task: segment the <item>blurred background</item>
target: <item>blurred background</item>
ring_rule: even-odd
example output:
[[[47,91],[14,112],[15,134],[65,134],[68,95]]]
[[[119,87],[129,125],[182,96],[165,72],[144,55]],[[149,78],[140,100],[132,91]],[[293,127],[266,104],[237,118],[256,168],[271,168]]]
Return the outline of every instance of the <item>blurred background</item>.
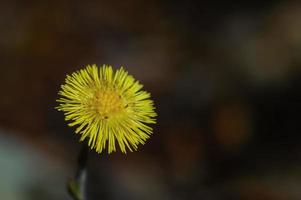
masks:
[[[143,1],[138,0],[118,1],[34,1],[0,0],[0,92],[0,199],[11,200],[53,200],[70,199],[66,191],[66,180],[75,175],[77,155],[81,145],[73,128],[67,127],[63,114],[55,110],[57,93],[66,75],[89,64],[110,64],[117,68],[123,66],[145,85],[144,89],[152,93],[158,117],[152,137],[136,152],[123,155],[119,152],[110,155],[91,152],[88,169],[88,199],[171,200],[193,199],[214,200],[242,199],[251,200],[278,200],[301,199],[301,131],[299,115],[301,111],[301,1],[264,1],[254,0],[221,2],[217,1],[168,0],[164,1],[155,0]]]

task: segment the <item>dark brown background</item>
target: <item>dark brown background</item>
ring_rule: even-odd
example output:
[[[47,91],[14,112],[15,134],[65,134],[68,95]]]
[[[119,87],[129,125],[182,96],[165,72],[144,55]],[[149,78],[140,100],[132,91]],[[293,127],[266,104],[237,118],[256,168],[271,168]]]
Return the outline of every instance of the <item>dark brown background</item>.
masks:
[[[0,104],[0,199],[66,199],[65,180],[74,174],[77,153],[80,147],[73,128],[68,128],[62,114],[55,110],[57,93],[66,75],[89,64],[110,64],[116,68],[123,66],[145,85],[145,90],[151,92],[157,108],[158,122],[154,127],[154,133],[150,140],[136,152],[123,155],[116,153],[109,155],[91,152],[88,177],[89,181],[88,195],[90,199],[263,199],[300,199],[301,170],[300,166],[301,138],[300,134],[301,88],[300,70],[301,60],[301,4],[293,1],[243,1],[239,3],[229,1],[222,3],[218,1],[158,1],[154,0],[146,1],[133,0],[127,1],[15,1],[1,0],[0,5],[0,89],[1,93]]]

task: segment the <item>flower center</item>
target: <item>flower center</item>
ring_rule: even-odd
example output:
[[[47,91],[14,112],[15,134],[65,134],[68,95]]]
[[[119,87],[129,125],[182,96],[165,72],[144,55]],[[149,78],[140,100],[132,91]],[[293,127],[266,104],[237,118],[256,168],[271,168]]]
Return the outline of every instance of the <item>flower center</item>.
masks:
[[[124,108],[124,103],[120,95],[111,89],[105,89],[107,90],[99,91],[95,92],[92,105],[96,111],[101,117],[103,119],[107,119],[121,112]]]

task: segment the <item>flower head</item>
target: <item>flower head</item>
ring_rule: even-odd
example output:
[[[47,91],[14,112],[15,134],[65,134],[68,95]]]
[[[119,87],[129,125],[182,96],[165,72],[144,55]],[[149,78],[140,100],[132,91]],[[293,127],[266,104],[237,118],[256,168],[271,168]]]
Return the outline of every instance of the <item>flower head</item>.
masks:
[[[149,93],[141,90],[143,86],[124,70],[122,67],[114,72],[111,66],[105,65],[98,67],[96,65],[88,66],[84,69],[77,71],[66,77],[65,84],[61,86],[61,91],[59,91],[60,98],[57,100],[60,104],[57,109],[64,112],[65,120],[71,120],[68,126],[77,126],[75,133],[81,134],[80,141],[88,139],[88,145],[93,149],[100,153],[107,147],[109,153],[116,151],[116,142],[118,142],[121,151],[126,154],[126,148],[131,151],[137,149],[138,144],[144,144],[146,140],[152,132],[152,128],[146,124],[156,123],[154,118],[156,114],[154,110],[154,105]]]

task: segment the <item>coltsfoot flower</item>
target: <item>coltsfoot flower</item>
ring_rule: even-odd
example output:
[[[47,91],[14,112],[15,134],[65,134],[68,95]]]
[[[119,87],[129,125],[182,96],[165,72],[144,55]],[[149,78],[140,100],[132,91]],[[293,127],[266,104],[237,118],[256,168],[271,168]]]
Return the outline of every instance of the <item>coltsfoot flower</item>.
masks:
[[[100,153],[107,147],[109,153],[116,151],[116,141],[119,145],[120,149],[124,154],[128,148],[130,151],[137,150],[138,144],[144,144],[152,133],[152,129],[148,124],[156,123],[155,117],[157,115],[154,110],[154,104],[150,97],[150,93],[141,90],[143,86],[124,70],[122,67],[114,72],[111,66],[105,65],[98,67],[95,65],[89,65],[85,68],[66,76],[65,84],[61,86],[61,91],[59,91],[60,98],[57,100],[60,104],[56,109],[64,112],[65,120],[71,121],[68,125],[77,127],[75,132],[81,134],[80,141],[87,139],[89,147]]]

